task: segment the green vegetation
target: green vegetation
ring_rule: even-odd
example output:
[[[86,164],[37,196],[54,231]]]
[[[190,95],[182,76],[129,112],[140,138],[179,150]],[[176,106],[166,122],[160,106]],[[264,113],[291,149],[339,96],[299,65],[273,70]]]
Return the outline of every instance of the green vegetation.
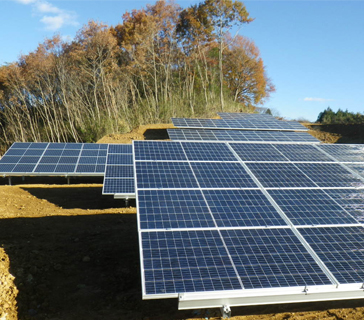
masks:
[[[254,42],[241,36],[232,37],[228,31],[234,26],[241,26],[252,21],[243,4],[238,1],[224,0],[206,1],[183,10],[174,2],[158,1],[144,9],[124,13],[121,24],[112,27],[92,21],[83,27],[71,43],[63,42],[58,35],[41,43],[35,51],[23,56],[16,62],[0,67],[0,146],[8,145],[15,141],[59,141],[92,142],[109,133],[125,132],[141,124],[164,122],[169,122],[171,117],[206,117],[215,116],[217,111],[254,111],[256,106],[264,102],[275,89],[266,74],[262,59]]]
[[[359,124],[364,123],[364,115],[360,113],[355,113],[347,111],[349,110],[344,111],[340,109],[336,112],[334,112],[329,106],[328,108],[319,114],[316,122],[324,124]]]

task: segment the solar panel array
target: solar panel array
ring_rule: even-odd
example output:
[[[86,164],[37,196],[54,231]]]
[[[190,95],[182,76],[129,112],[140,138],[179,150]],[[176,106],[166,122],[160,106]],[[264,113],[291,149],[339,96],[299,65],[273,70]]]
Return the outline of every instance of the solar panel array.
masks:
[[[325,292],[319,299],[329,299],[331,293],[345,299],[351,295],[340,294],[340,289],[361,294],[364,275],[364,229],[359,221],[363,221],[364,195],[364,178],[347,167],[346,160],[339,151],[327,152],[322,146],[293,144],[266,144],[215,142],[178,142],[134,141],[136,184],[143,292],[144,298],[183,297],[204,292],[204,300],[211,294],[211,303],[232,294],[250,298],[265,295],[280,296],[263,301],[271,303],[281,302],[288,289],[287,301],[304,301],[315,298],[305,297],[308,287],[313,292]]]
[[[222,112],[218,112],[220,113],[216,113],[223,119],[250,119],[256,121],[270,120],[275,119],[272,115],[267,114],[249,113],[234,113]]]
[[[214,141],[233,141],[256,142],[288,142],[311,143],[319,143],[320,141],[308,133],[306,132],[282,131],[259,131],[237,130],[230,130],[192,129],[166,129],[171,140],[181,141],[186,140],[191,141],[195,140]]]
[[[108,150],[107,163],[105,173],[102,193],[105,195],[111,195],[123,197],[129,197],[135,194],[134,180],[133,157],[132,145],[124,144],[109,144]]]
[[[49,176],[54,175],[73,175],[102,176],[104,175],[108,144],[80,143],[23,143],[17,142],[11,146],[0,160],[0,175],[9,176],[24,175],[45,175]]]
[[[259,120],[247,118],[225,119],[199,119],[177,118],[172,118],[172,121],[175,127],[181,128],[210,129],[228,129],[261,130],[266,130],[273,131],[271,130],[288,131],[308,131],[308,129],[299,123],[295,121],[281,121],[276,119],[272,117],[272,119],[268,118],[267,119]]]

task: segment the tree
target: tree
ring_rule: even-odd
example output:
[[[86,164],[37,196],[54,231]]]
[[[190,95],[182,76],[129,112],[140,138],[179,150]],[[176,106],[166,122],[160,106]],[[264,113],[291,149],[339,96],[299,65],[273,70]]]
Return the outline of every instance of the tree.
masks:
[[[220,95],[221,109],[224,110],[223,87],[223,83],[224,79],[223,72],[223,52],[227,47],[224,41],[228,32],[230,31],[233,26],[240,26],[245,23],[249,23],[253,21],[253,19],[249,17],[249,14],[246,9],[243,3],[239,1],[225,0],[205,0],[203,6],[207,13],[210,20],[210,24],[212,25],[214,29],[213,33],[219,45],[219,73],[220,91]]]
[[[224,65],[224,79],[227,86],[233,95],[233,99],[246,105],[249,106],[260,104],[276,89],[266,75],[265,69],[258,49],[255,45],[254,42],[241,36],[237,36],[234,40],[228,35],[225,42],[230,44],[225,51],[223,58],[225,62]]]

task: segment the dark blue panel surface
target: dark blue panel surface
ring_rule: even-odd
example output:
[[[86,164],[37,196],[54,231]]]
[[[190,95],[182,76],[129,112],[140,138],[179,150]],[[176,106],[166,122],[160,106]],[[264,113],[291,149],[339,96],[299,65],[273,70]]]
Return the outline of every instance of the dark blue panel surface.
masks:
[[[108,153],[117,153],[128,154],[132,154],[132,145],[126,144],[110,144],[108,149]]]
[[[275,226],[286,225],[285,221],[280,216],[276,210],[260,190],[203,190],[208,205],[213,215],[218,227],[255,226]]]
[[[324,263],[340,283],[363,283],[364,275],[364,227],[328,227],[326,228],[300,228],[299,231]]]
[[[13,168],[12,172],[15,173],[20,173],[24,172],[25,173],[29,173],[33,172],[34,168],[35,168],[35,164],[18,164]]]
[[[211,215],[205,202],[201,191],[197,190],[140,190],[138,193],[138,203],[140,227],[142,229],[154,229],[177,228],[190,228],[211,227],[215,226]]]
[[[210,143],[188,142],[186,143],[182,142],[183,149],[184,149],[187,156],[188,160],[193,161],[238,161],[231,151],[228,146],[222,143]]]
[[[350,172],[344,168],[339,164],[332,164],[304,163],[300,163],[295,165],[301,170],[319,186],[322,187],[364,187],[364,182],[360,179],[355,176]]]
[[[298,239],[293,233],[291,229],[252,229],[248,230],[221,230],[226,245],[246,289],[250,289],[280,287],[288,287],[332,284],[330,281]]]
[[[57,166],[57,164],[38,164],[36,168],[35,167],[34,172],[39,173],[53,173],[55,170]]]
[[[29,164],[34,164],[38,163],[38,162],[40,158],[39,156],[24,156],[20,158],[18,163]]]
[[[311,180],[300,170],[293,164],[289,163],[247,163],[247,165],[252,172],[257,178],[263,186],[267,188],[278,187],[316,187],[317,185]]]
[[[196,162],[191,164],[194,172],[201,188],[253,188],[257,187],[257,186],[249,175],[245,170],[240,163],[203,163]]]
[[[306,189],[304,190],[269,190],[269,193],[295,226],[296,225],[309,225],[332,224],[349,224],[358,223],[355,219],[323,191],[321,190],[312,190]]]
[[[132,178],[134,177],[133,166],[129,165],[108,165],[106,168],[105,177],[122,178]]]
[[[187,162],[135,162],[136,169],[138,188],[198,188],[198,185],[191,169]]]
[[[107,164],[111,164],[126,165],[128,164],[131,165],[133,164],[133,156],[128,154],[109,154],[107,158]]]
[[[9,173],[11,173],[13,169],[16,165],[17,164],[10,164],[4,163],[0,163],[0,172]]]
[[[168,142],[146,141],[134,141],[134,148],[135,160],[187,160],[182,147],[179,142]]]
[[[327,189],[323,191],[333,199],[348,212],[358,221],[361,223],[364,223],[364,189]]]
[[[213,291],[242,289],[240,283],[228,256],[228,254],[220,237],[218,231],[183,231],[175,232],[168,231],[164,232],[144,232],[141,234],[142,238],[143,262],[146,294],[157,294]]]
[[[357,145],[353,144],[353,145],[331,144],[323,144],[318,147],[333,157],[340,162],[364,162],[364,145]]]
[[[278,144],[273,146],[282,153],[286,157],[291,161],[301,161],[324,162],[333,162],[333,160],[315,147],[311,145],[297,144],[282,144],[280,145]]]
[[[272,145],[268,144],[254,144],[248,143],[244,144],[230,143],[232,147],[238,155],[243,161],[288,161],[288,159]]]
[[[104,178],[103,194],[133,194],[135,193],[135,191],[134,178]]]

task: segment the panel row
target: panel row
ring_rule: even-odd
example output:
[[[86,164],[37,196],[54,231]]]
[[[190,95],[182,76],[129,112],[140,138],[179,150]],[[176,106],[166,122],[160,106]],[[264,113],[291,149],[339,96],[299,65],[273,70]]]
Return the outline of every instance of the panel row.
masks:
[[[235,141],[258,142],[289,142],[312,143],[319,143],[320,141],[308,133],[306,132],[277,131],[259,131],[237,130],[221,130],[199,129],[166,129],[171,140],[179,140],[181,141],[186,140],[191,141],[195,140],[206,141]]]
[[[276,119],[272,117],[272,119],[268,118],[261,121],[257,121],[251,120],[247,118],[227,119],[199,119],[177,118],[172,118],[172,122],[175,127],[182,128],[194,128],[217,129],[234,129],[257,130],[272,130],[295,131],[308,131],[308,129],[299,123],[295,121],[281,121]]]

